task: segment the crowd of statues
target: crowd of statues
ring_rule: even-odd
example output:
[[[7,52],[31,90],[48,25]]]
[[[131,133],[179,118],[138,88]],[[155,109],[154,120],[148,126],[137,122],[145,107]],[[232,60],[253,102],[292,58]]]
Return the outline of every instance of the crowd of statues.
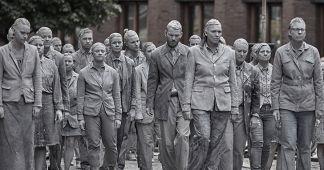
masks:
[[[132,30],[125,30],[124,37],[119,33],[113,33],[102,43],[93,43],[93,32],[87,28],[81,29],[78,37],[80,49],[76,52],[71,44],[62,45],[61,39],[53,38],[51,29],[43,26],[29,40],[30,24],[25,18],[18,18],[9,30],[8,37],[9,43],[0,48],[0,170],[46,170],[46,153],[49,152],[50,170],[61,170],[61,159],[64,158],[64,169],[69,170],[74,155],[76,156],[77,168],[96,170],[102,169],[121,170],[125,168],[125,160],[137,158],[138,168],[142,170],[152,170],[153,154],[157,142],[159,153],[159,160],[164,170],[242,170],[245,153],[247,147],[251,170],[269,170],[277,148],[277,170],[311,170],[311,143],[318,143],[318,157],[321,169],[324,169],[324,127],[323,123],[324,103],[323,75],[324,65],[321,61],[318,50],[305,42],[306,25],[302,18],[292,18],[288,30],[290,42],[279,48],[275,54],[273,65],[269,63],[272,51],[269,45],[265,43],[255,44],[250,51],[253,61],[246,63],[246,57],[249,52],[249,43],[241,38],[237,39],[232,46],[227,45],[222,35],[221,23],[215,19],[209,20],[206,24],[202,38],[196,35],[190,37],[188,46],[181,43],[182,27],[178,21],[173,20],[165,28],[166,43],[158,47],[151,42],[146,42],[141,48],[138,34]]]

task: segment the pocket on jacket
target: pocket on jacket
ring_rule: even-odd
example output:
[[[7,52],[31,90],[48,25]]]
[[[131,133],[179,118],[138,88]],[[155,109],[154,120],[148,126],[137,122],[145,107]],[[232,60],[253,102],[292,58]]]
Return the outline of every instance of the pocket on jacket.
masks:
[[[9,86],[2,85],[2,89],[10,90],[12,88]]]
[[[192,91],[197,92],[202,92],[204,88],[202,87],[194,87]]]

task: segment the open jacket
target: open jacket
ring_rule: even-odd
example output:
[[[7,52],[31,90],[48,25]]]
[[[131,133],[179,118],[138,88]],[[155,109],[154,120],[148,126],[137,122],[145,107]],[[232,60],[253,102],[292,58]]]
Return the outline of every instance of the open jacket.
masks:
[[[122,111],[125,113],[129,112],[132,106],[134,109],[136,104],[135,97],[135,65],[132,59],[131,59],[126,56],[122,57],[123,61],[122,62],[122,86],[121,93]],[[112,59],[113,55],[114,54],[110,53],[106,56],[105,61],[105,63],[109,66],[113,68],[113,61]]]
[[[64,55],[52,49],[49,50],[44,56],[49,59],[53,61],[57,67],[59,73],[60,79],[61,88],[63,104],[64,106],[64,111],[69,111],[70,105],[69,103],[68,88],[66,77],[66,71],[65,64]]]
[[[79,126],[77,116],[77,83],[78,77],[79,75],[73,71],[71,79],[68,85],[68,88],[70,100],[70,113],[67,117],[66,115],[66,120],[63,120],[63,129],[69,122],[69,125],[73,128],[78,128]]]
[[[324,111],[323,88],[323,79],[320,62],[320,56],[318,50],[314,47],[304,42],[302,46],[303,52],[299,56],[295,56],[292,47],[290,43],[286,44],[278,49],[276,52],[273,65],[271,84],[271,88],[272,110],[284,109],[296,112],[311,111],[317,110]]]
[[[244,113],[245,130],[247,134],[249,134],[250,126],[250,120],[252,116],[258,116],[260,111],[260,91],[259,74],[258,68],[248,63],[244,62],[243,65],[243,82],[242,80],[243,85],[242,90],[243,88],[243,97]]]
[[[0,48],[0,106],[3,106],[3,102],[18,102],[23,94],[26,103],[34,103],[34,106],[42,107],[42,81],[40,59],[38,52],[35,46],[25,43],[24,46],[25,48],[23,61],[22,65],[22,69],[19,68],[17,61],[13,55],[12,46],[12,42],[8,42],[10,43]]]
[[[238,113],[237,92],[237,86],[235,70],[236,66],[235,61],[235,52],[231,49],[225,45],[219,43],[218,57],[216,57],[214,61],[206,55],[204,50],[205,46],[198,46],[191,47],[192,54],[189,59],[187,68],[186,77],[186,83],[185,92],[186,96],[184,102],[184,111],[190,111],[190,109],[194,109],[207,111],[211,111],[215,110],[220,111],[232,111],[233,108]]]
[[[146,108],[154,108],[155,118],[162,120],[167,120],[168,116],[169,101],[171,96],[171,92],[173,84],[178,93],[180,104],[182,107],[184,95],[185,75],[187,68],[187,62],[190,55],[191,57],[191,53],[188,46],[178,43],[177,48],[176,54],[177,56],[175,64],[172,64],[173,57],[169,50],[167,43],[155,49],[152,54],[152,58],[150,63],[149,70],[147,91],[147,97]]]
[[[112,116],[117,120],[121,120],[122,113],[120,95],[120,90],[118,73],[112,68],[108,65],[104,64],[105,69],[102,76],[102,83],[101,85],[95,75],[96,74],[92,63],[91,64],[82,69],[79,74],[77,85],[77,108],[78,120],[82,120],[84,119],[83,115],[94,116],[98,115],[102,107],[104,108],[107,115]]]
[[[144,62],[135,68],[136,74],[136,98],[136,107],[135,111],[136,111],[135,119],[138,120],[142,119],[141,123],[146,124],[152,123],[153,119],[154,119],[154,115],[151,115],[147,114],[146,109],[147,88],[147,83],[149,67],[147,62],[145,60]]]

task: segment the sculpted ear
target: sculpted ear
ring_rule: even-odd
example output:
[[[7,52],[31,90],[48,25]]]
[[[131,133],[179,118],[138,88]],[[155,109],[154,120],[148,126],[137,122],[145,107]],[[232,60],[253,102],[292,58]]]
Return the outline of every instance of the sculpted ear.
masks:
[[[169,31],[165,30],[165,37],[167,37],[167,32]]]

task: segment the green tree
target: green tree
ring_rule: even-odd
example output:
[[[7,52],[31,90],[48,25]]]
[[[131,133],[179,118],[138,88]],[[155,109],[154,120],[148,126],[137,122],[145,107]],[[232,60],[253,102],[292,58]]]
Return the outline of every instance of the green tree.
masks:
[[[25,18],[29,20],[31,24],[31,28],[34,33],[41,27],[45,26],[51,28],[53,32],[60,30],[61,31],[71,35],[74,33],[75,27],[88,27],[88,26],[100,28],[100,27],[106,20],[117,16],[117,14],[121,12],[121,8],[117,3],[116,5],[116,0],[0,0],[0,39],[6,39],[7,32],[17,18]]]

